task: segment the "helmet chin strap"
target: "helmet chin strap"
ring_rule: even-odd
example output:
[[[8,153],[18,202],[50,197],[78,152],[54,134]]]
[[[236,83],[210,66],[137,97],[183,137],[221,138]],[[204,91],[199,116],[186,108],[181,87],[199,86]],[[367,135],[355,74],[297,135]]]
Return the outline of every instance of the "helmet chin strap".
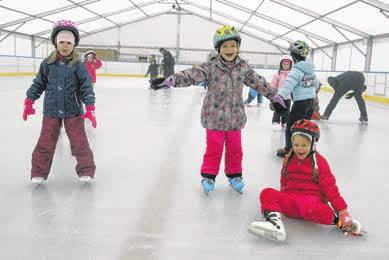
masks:
[[[310,153],[308,154],[313,155],[316,151],[316,146],[315,141],[312,141],[310,151]]]

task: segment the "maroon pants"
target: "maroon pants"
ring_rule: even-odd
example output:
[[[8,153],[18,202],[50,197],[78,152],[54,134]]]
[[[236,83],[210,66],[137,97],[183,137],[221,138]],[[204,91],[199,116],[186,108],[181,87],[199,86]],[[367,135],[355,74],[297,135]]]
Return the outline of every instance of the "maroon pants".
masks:
[[[262,191],[260,196],[261,208],[261,212],[268,211],[274,211],[279,212],[291,218],[302,219],[311,222],[321,224],[332,225],[334,218],[334,213],[330,206],[322,201],[320,197],[312,195],[308,195],[292,193],[282,192],[271,188],[267,188]]]
[[[64,126],[70,142],[72,155],[76,158],[77,162],[76,169],[78,176],[87,176],[94,177],[96,167],[93,158],[93,154],[90,148],[86,134],[85,135],[84,120],[80,117],[74,117],[62,119],[45,116],[43,118],[41,133],[37,144],[32,155],[32,162],[31,177],[42,177],[47,179],[51,166],[63,119],[64,123]]]

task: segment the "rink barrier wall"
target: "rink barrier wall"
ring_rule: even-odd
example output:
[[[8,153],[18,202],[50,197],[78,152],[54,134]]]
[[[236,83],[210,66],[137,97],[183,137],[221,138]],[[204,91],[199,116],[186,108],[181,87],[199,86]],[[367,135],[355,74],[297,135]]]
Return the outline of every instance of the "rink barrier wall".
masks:
[[[40,64],[43,59],[39,58],[34,59],[30,57],[0,56],[0,76],[8,77],[25,76],[34,76],[39,68]],[[143,78],[147,71],[149,63],[121,62],[103,61],[103,66],[98,71],[97,76],[110,77],[120,77]],[[364,96],[365,100],[386,104],[389,104],[389,73],[385,72],[372,72],[370,73],[364,73],[366,80],[367,91],[366,91]],[[327,84],[327,78],[330,76],[335,76],[343,72],[341,71],[316,71],[319,80],[325,85]],[[255,69],[259,74],[270,80],[277,70],[271,69]],[[191,65],[180,65],[175,65],[175,71],[178,71],[193,67]],[[323,91],[331,92],[333,90],[328,86],[324,86]]]

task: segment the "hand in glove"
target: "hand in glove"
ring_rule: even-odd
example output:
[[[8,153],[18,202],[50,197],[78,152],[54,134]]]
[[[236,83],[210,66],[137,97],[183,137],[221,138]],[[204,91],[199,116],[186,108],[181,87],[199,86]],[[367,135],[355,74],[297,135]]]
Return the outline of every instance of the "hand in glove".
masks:
[[[173,76],[171,76],[167,78],[158,78],[150,81],[150,87],[154,90],[158,90],[162,88],[167,88],[174,87],[175,85],[175,80]]]
[[[354,92],[350,92],[346,94],[345,97],[346,99],[350,99],[354,97],[355,93]]]
[[[281,95],[276,94],[278,95],[273,96],[270,100],[273,106],[275,111],[279,113],[281,113],[285,111],[286,110],[286,106],[284,100]]]
[[[84,119],[88,118],[91,121],[93,128],[96,128],[97,124],[96,119],[94,114],[95,110],[95,106],[93,105],[87,105],[86,108],[86,113],[80,118]]]
[[[345,209],[346,210],[342,210],[337,214],[339,214],[338,217],[340,222],[340,226],[343,231],[347,231],[352,228],[351,227],[353,224],[352,218],[347,210]]]
[[[275,111],[275,109],[273,103],[270,102],[269,105],[269,107],[271,111]]]
[[[24,106],[23,119],[25,122],[27,119],[28,115],[32,115],[35,114],[35,109],[33,108],[34,100],[32,100],[28,98],[26,98],[24,102]]]

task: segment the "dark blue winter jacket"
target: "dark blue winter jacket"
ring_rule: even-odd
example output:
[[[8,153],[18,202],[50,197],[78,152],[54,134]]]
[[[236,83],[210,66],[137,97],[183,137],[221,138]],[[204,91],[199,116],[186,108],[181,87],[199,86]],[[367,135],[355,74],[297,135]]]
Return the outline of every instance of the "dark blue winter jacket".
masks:
[[[83,115],[83,109],[80,100],[86,105],[94,105],[95,101],[95,96],[88,71],[86,69],[85,64],[79,61],[76,62],[69,67],[67,59],[62,61],[56,60],[53,64],[48,64],[48,59],[44,59],[41,63],[39,71],[34,80],[33,83],[27,91],[27,97],[33,100],[39,99],[41,95],[45,90],[43,114],[46,116],[60,118],[65,118]]]

